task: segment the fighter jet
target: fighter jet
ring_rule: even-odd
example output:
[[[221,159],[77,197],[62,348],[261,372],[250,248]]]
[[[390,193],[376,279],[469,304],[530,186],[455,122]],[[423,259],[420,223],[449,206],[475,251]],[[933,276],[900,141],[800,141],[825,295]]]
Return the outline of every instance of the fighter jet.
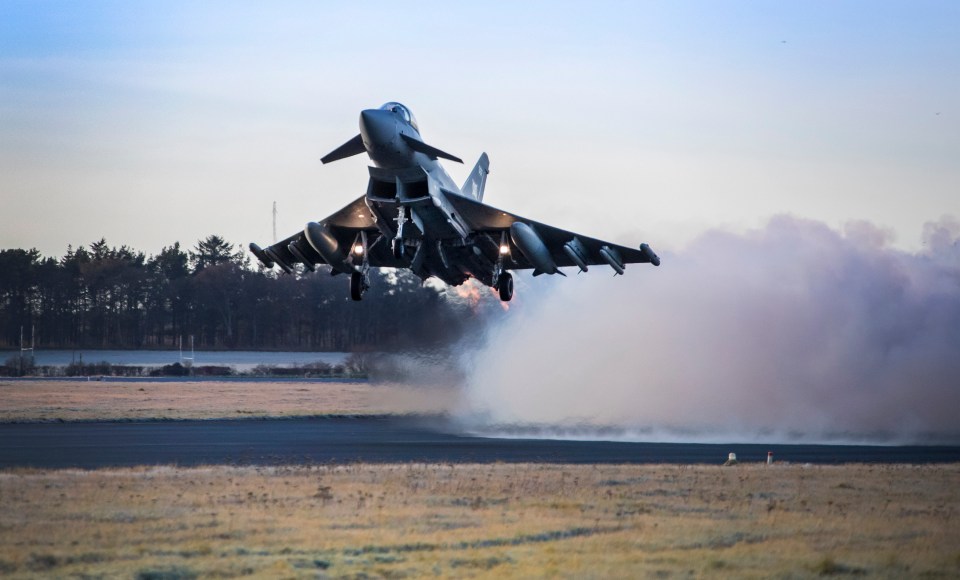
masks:
[[[565,276],[560,267],[576,267],[583,273],[592,265],[606,264],[621,276],[629,263],[650,263],[659,267],[660,259],[646,243],[634,249],[555,228],[482,203],[489,169],[489,158],[484,152],[462,186],[458,187],[439,162],[441,158],[462,164],[459,158],[424,142],[412,111],[398,102],[388,102],[379,108],[362,110],[359,121],[360,133],[321,159],[324,164],[365,153],[372,161],[366,193],[323,220],[307,223],[304,230],[265,248],[251,242],[249,249],[267,269],[276,265],[291,274],[298,263],[311,272],[320,264],[330,265],[332,275],[348,274],[352,300],[360,300],[368,287],[369,268],[407,268],[424,281],[433,276],[455,287],[472,277],[497,290],[502,301],[510,301],[515,291],[511,271],[533,268],[533,276],[558,274]]]

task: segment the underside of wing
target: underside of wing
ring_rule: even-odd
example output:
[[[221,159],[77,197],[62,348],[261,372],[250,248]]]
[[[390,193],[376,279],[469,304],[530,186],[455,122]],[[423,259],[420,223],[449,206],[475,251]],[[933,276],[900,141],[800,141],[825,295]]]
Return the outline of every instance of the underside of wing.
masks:
[[[343,208],[324,219],[320,222],[334,227],[357,230],[363,229],[376,230],[376,225],[370,211],[365,202],[365,196],[361,196]]]
[[[502,240],[509,243],[510,269],[521,269],[534,268],[538,272],[552,273],[547,263],[551,262],[558,267],[576,266],[585,270],[587,266],[603,264],[613,267],[620,274],[627,263],[652,263],[659,266],[659,258],[645,243],[638,248],[632,248],[581,235],[521,217],[462,196],[452,195],[447,197],[459,214],[474,232],[489,236],[498,242]],[[545,262],[543,256],[548,254],[549,260]]]
[[[319,264],[328,264],[337,272],[352,272],[365,252],[368,257],[368,264],[373,267],[398,267],[403,265],[393,257],[389,245],[384,240],[365,202],[366,197],[362,196],[320,222],[310,222],[303,230],[263,249],[251,242],[250,250],[268,269],[275,264],[288,273],[292,272],[295,264],[302,264],[311,271]]]

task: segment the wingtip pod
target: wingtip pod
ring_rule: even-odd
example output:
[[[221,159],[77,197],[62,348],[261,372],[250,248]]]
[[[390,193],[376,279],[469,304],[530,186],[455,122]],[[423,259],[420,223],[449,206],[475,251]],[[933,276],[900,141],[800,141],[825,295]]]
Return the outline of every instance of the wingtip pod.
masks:
[[[653,251],[648,244],[642,243],[640,246],[640,251],[648,258],[649,262],[655,266],[660,266],[661,261],[659,257]]]

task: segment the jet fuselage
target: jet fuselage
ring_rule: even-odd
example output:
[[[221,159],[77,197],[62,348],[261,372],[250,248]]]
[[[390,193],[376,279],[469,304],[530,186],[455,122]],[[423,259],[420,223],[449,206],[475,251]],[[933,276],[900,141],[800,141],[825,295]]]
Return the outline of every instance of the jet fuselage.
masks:
[[[371,170],[371,179],[387,187],[368,187],[366,202],[377,219],[377,224],[383,234],[403,247],[394,254],[402,260],[408,252],[413,272],[424,279],[434,275],[449,284],[459,285],[474,273],[468,268],[451,266],[452,258],[473,253],[469,227],[456,220],[455,212],[445,199],[445,195],[461,195],[460,189],[436,158],[422,151],[432,149],[424,144],[412,114],[400,103],[389,103],[378,109],[368,109],[361,112],[359,121],[360,133],[364,148],[379,172]],[[391,179],[396,184],[395,191],[389,187]],[[415,150],[411,143],[423,149]]]

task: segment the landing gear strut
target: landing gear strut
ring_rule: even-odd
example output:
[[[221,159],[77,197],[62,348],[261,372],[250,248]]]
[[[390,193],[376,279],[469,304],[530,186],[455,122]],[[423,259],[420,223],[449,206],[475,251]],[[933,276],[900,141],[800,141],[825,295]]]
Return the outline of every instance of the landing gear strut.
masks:
[[[504,272],[499,275],[497,282],[497,286],[500,298],[503,302],[508,302],[512,299],[514,288],[512,275],[508,272]]]
[[[393,255],[396,260],[403,260],[405,255],[405,250],[403,234],[404,224],[409,221],[406,215],[406,210],[404,206],[400,204],[398,211],[398,216],[394,219],[397,223],[397,232],[395,237],[392,242],[392,249]]]
[[[355,301],[360,301],[364,292],[370,287],[365,273],[357,272],[353,272],[351,275],[350,284],[351,298]]]

